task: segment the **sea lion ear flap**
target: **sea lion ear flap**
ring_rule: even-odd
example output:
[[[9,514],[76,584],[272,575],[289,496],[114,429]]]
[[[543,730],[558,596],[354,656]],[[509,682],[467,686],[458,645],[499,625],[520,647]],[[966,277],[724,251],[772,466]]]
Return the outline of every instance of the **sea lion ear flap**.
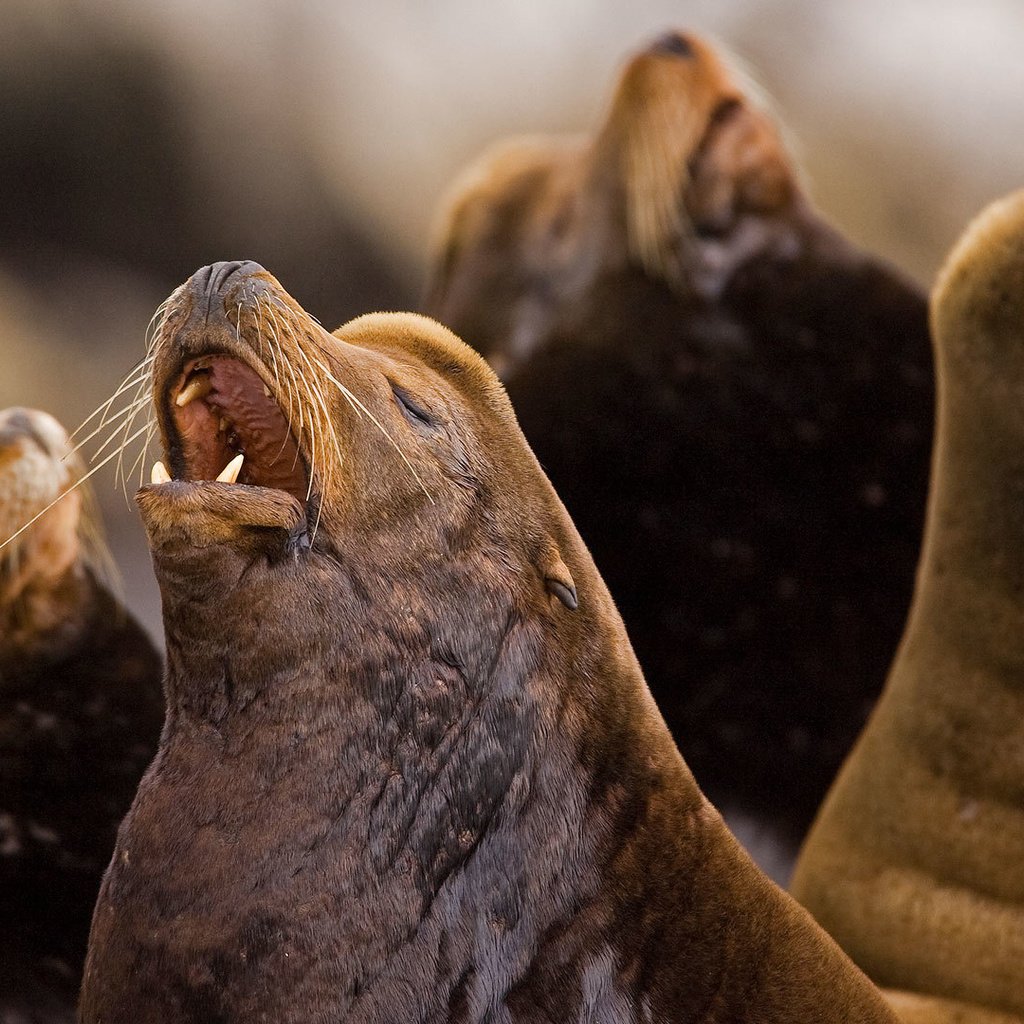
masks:
[[[544,567],[544,582],[548,593],[559,599],[569,610],[576,610],[578,606],[578,597],[574,581],[568,568],[564,563],[557,551],[552,550]]]

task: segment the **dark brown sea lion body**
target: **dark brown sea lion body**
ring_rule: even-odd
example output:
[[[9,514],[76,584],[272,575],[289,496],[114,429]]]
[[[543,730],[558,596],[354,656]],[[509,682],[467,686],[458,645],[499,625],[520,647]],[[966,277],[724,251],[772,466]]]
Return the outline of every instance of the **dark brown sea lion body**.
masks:
[[[163,712],[160,660],[147,636],[99,579],[82,534],[81,493],[73,492],[0,552],[0,943],[0,1022],[71,1020],[91,918],[100,880],[113,850],[117,827],[156,748]],[[0,533],[3,540],[75,481],[66,436],[54,419],[38,411],[15,409],[0,413]]]
[[[443,327],[414,315],[370,315],[327,334],[256,264],[226,264],[200,271],[172,297],[156,346],[155,406],[172,479],[159,468],[138,497],[162,592],[168,652],[168,717],[160,751],[124,823],[96,910],[79,1015],[86,1024],[275,1021],[890,1021],[880,997],[802,910],[755,869],[692,780],[651,700],[618,615],[581,539],[527,446],[502,388],[482,360]]]
[[[939,412],[929,517],[912,612],[884,694],[822,808],[800,856],[792,890],[878,983],[903,989],[939,1006],[947,999],[974,1006],[949,1018],[971,1023],[999,1011],[1024,1018],[1024,482],[1024,191],[988,208],[964,234],[939,277],[932,308],[939,377]]]
[[[692,37],[669,36],[632,60],[622,75],[607,121],[592,140],[513,142],[484,157],[457,187],[443,230],[427,311],[482,351],[500,372],[528,440],[568,507],[614,595],[657,701],[704,790],[724,811],[743,810],[796,838],[803,832],[880,688],[908,608],[924,513],[932,414],[932,371],[924,295],[892,269],[861,252],[823,222],[802,193],[774,125],[710,48]]]

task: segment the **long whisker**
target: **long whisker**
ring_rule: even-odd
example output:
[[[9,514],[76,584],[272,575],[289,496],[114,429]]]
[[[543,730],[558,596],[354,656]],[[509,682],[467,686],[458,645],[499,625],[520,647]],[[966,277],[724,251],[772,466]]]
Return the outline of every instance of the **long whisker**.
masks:
[[[154,417],[147,420],[147,429],[145,438],[141,450],[128,471],[127,477],[133,476],[136,470],[139,469],[139,487],[143,486],[146,461],[146,457],[151,442],[156,429],[156,423]]]
[[[280,350],[282,359],[292,372],[287,357],[276,327],[278,327],[278,320],[268,305],[266,310],[273,319],[274,325],[270,330],[274,341]],[[312,466],[316,467],[318,463],[316,447],[316,434],[312,427],[312,420],[310,417],[309,426],[309,432],[310,458]],[[273,361],[274,373],[280,386],[281,378],[278,369],[278,361],[273,351],[273,343],[267,338],[267,347]],[[242,313],[242,303],[239,303],[236,331],[241,341]],[[312,494],[313,476],[310,472],[308,485],[306,489],[306,502]],[[282,439],[281,449],[278,454],[280,456],[288,442],[288,437]],[[290,432],[292,428],[291,409],[289,409],[288,426]],[[262,330],[258,334],[261,352],[263,345]],[[286,321],[285,327],[291,336],[291,329]],[[258,324],[262,329],[262,315]],[[256,307],[261,307],[258,298]],[[302,407],[300,403],[299,409],[301,417]],[[298,450],[294,457],[298,460]],[[300,423],[300,432],[302,427]]]
[[[276,385],[279,391],[282,385],[282,379],[277,356],[274,345],[269,337],[265,338],[262,313],[263,307],[263,297],[258,294],[256,305],[258,313],[258,336],[262,350],[265,341],[271,358]],[[293,397],[290,382],[286,381],[288,394],[289,407],[286,419],[290,434],[292,429],[293,417]],[[275,459],[279,458],[288,441],[287,435],[282,441],[281,447]],[[298,450],[294,458],[298,459]],[[283,351],[281,355],[283,361],[284,357]]]
[[[329,430],[337,461],[339,467],[344,460],[336,430],[333,425],[324,395],[318,383],[315,368],[289,327],[296,350],[309,367],[311,388],[315,399],[323,414],[323,420]],[[325,459],[324,487],[329,488],[333,475],[335,463],[331,463]],[[314,526],[314,537],[322,509],[318,506],[317,520]],[[312,486],[312,474],[310,480],[310,495]]]
[[[305,427],[305,421],[302,397],[295,371],[281,344],[278,328],[277,317],[268,302],[267,311],[272,322],[270,330],[276,344],[295,388],[299,417],[299,432],[298,437],[301,441]]]
[[[338,389],[352,407],[368,417],[396,451],[405,464],[427,498],[434,504],[434,501],[409,459],[398,444],[387,430],[373,414],[349,389],[336,378],[327,365],[318,358],[314,360],[326,376]]]
[[[147,398],[143,395],[126,408],[116,419],[121,419],[123,415],[131,414],[133,415],[123,422],[109,421],[104,427],[109,429],[113,424],[113,428],[107,437],[90,456],[89,461],[92,462],[108,448],[115,438],[124,433],[125,424],[131,422],[131,418],[137,414],[141,406],[146,403]]]
[[[149,365],[154,357],[150,354],[138,362],[130,369],[116,391],[90,414],[82,422],[69,436],[69,443],[77,436],[95,416],[103,412],[105,417],[106,413],[113,404],[114,400],[147,377],[151,369]],[[104,426],[104,420],[101,420],[100,426]]]
[[[158,305],[158,306],[151,317],[146,329],[145,334],[147,354],[152,354],[162,326],[161,322],[174,295],[174,293]]]
[[[64,492],[33,517],[13,534],[0,543],[0,550],[12,542],[67,495],[82,485],[109,462],[122,453],[123,448],[140,436],[149,428],[149,423],[123,442],[122,446],[117,450],[109,454],[99,463],[93,467]]]
[[[138,414],[147,403],[144,400],[148,391],[148,381],[143,381],[139,386],[134,396],[135,408],[132,414],[125,423],[123,430],[124,437],[127,438],[128,433],[132,428]],[[123,453],[128,442],[124,440],[118,455],[115,479],[120,479],[126,504],[129,508],[131,504],[128,493],[127,480],[124,470]],[[146,423],[143,429],[147,429],[149,424],[148,416]]]
[[[66,453],[62,457],[62,461],[66,461],[74,455],[99,433],[122,420],[127,414],[137,411],[138,405],[149,401],[149,396],[145,395],[140,398],[130,402],[118,412],[101,422],[98,426]],[[120,424],[108,440],[93,454],[93,458],[101,452],[120,428]]]

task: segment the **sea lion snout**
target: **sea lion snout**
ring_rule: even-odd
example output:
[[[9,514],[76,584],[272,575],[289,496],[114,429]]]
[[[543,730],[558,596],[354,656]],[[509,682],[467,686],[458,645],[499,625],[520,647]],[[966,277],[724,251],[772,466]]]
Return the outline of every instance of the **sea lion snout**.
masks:
[[[0,412],[0,542],[13,540],[30,521],[46,512],[46,519],[35,532],[37,543],[44,535],[64,537],[70,542],[75,537],[81,499],[74,492],[57,501],[73,482],[79,469],[77,461],[73,459],[67,435],[62,426],[48,414],[38,410],[14,407]],[[62,563],[72,556],[77,545],[69,545]],[[0,549],[0,559],[14,549]]]
[[[312,461],[318,453],[313,417],[322,413],[299,394],[300,374],[307,369],[305,362],[297,368],[284,350],[295,347],[295,325],[275,279],[252,260],[213,263],[197,272],[170,298],[153,353],[153,394],[166,462],[154,465],[150,487],[140,492],[140,502],[154,545],[187,536],[200,545],[231,540],[239,528],[283,528],[290,536],[300,526],[298,519],[313,502]]]
[[[696,57],[696,52],[692,43],[686,35],[676,31],[668,31],[655,40],[649,48],[648,52],[654,54],[662,54],[676,56],[690,59]]]
[[[224,294],[230,287],[234,287],[241,279],[257,274],[266,274],[265,269],[259,264],[250,260],[220,261],[201,268],[192,275],[184,287],[198,299],[208,299],[212,305],[214,299]]]

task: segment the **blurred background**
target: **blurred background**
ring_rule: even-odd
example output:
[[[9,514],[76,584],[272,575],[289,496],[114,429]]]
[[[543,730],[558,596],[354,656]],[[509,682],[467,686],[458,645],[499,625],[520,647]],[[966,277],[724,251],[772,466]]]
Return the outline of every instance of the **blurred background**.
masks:
[[[434,214],[454,173],[489,142],[509,134],[587,130],[598,121],[625,55],[670,26],[709,34],[740,57],[775,103],[819,208],[853,238],[929,284],[943,255],[969,218],[991,199],[1024,183],[1024,5],[1018,0],[677,0],[532,0],[345,3],[325,0],[4,0],[0,58],[0,403],[46,408],[71,429],[107,398],[141,353],[146,325],[157,304],[196,268],[214,260],[252,258],[264,264],[304,306],[330,328],[363,311],[417,306]],[[112,465],[94,477],[130,605],[158,637],[159,602],[134,508],[115,487]]]

